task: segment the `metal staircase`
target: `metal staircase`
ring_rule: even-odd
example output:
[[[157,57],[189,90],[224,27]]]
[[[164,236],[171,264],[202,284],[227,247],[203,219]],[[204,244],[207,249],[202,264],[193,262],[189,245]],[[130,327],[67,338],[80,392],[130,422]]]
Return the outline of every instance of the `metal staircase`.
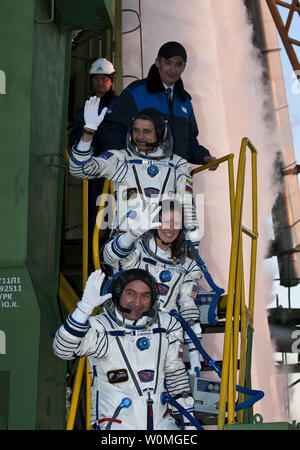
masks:
[[[293,69],[298,79],[300,80],[300,62],[296,52],[294,46],[300,47],[300,41],[291,37],[289,34],[290,33],[290,29],[295,13],[298,13],[300,16],[300,4],[299,0],[293,0],[289,3],[284,1],[276,0],[265,0],[268,6],[279,34],[281,38]],[[287,19],[285,24],[281,15],[278,7],[283,7],[289,10]]]
[[[251,364],[254,306],[256,258],[258,232],[257,227],[257,175],[256,171],[257,153],[256,149],[248,138],[244,138],[241,145],[239,159],[236,185],[234,181],[233,153],[192,171],[193,176],[215,164],[228,163],[229,195],[231,214],[231,221],[232,239],[227,293],[220,298],[217,307],[218,322],[214,324],[202,325],[203,333],[222,333],[224,337],[223,356],[222,361],[215,362],[222,371],[217,409],[217,415],[203,414],[196,413],[200,423],[208,425],[215,424],[219,430],[240,424],[247,425],[253,425],[253,411],[252,404],[244,409],[236,410],[237,405],[247,403],[248,396],[241,392],[237,392],[237,386],[251,390]],[[73,429],[75,420],[77,408],[83,377],[86,381],[85,395],[86,399],[86,428],[89,429],[89,409],[90,371],[86,357],[79,361],[74,384],[70,411],[67,423],[67,429]],[[243,203],[245,183],[246,155],[249,150],[251,158],[252,190],[252,230],[247,229],[242,223]],[[78,300],[76,293],[70,287],[62,274],[60,280],[60,298],[68,312],[72,312]],[[249,289],[246,296],[244,281],[243,240],[244,235],[251,239],[251,259],[249,269],[250,276]],[[99,249],[99,230],[96,225],[93,238],[94,268],[100,268]],[[83,286],[88,276],[88,260],[87,255],[88,241],[86,237],[83,241]],[[214,369],[210,361],[204,361],[201,373],[204,379],[207,372]],[[110,182],[106,179],[103,192],[104,199],[112,187]],[[87,231],[87,214],[83,214],[83,229]],[[103,201],[99,208],[99,215],[103,210]],[[85,192],[83,197],[87,197],[87,189],[83,185]],[[101,223],[101,217],[97,217],[97,224]],[[83,212],[86,204],[83,199]]]

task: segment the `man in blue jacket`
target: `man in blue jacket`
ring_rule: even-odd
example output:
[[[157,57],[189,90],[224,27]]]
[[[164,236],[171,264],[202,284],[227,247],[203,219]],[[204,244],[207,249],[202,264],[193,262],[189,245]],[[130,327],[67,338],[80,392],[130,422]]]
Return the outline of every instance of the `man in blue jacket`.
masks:
[[[102,124],[101,143],[104,150],[125,148],[125,140],[127,130],[135,114],[145,108],[153,108],[161,112],[168,121],[172,131],[174,140],[174,153],[183,158],[192,164],[206,164],[216,159],[210,153],[207,149],[199,144],[197,139],[198,129],[189,93],[185,91],[181,76],[185,68],[187,59],[186,51],[180,43],[174,42],[166,42],[159,50],[155,63],[151,66],[147,78],[133,82],[126,88],[118,98],[111,114],[106,116]],[[218,167],[214,165],[213,170]]]

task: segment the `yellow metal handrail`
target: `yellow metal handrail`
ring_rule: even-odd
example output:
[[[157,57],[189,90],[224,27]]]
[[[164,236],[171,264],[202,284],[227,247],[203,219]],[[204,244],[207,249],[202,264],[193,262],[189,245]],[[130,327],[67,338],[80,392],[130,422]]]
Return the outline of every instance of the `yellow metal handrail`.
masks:
[[[66,430],[72,430],[74,426],[80,391],[84,370],[86,367],[86,388],[88,394],[91,383],[91,373],[87,357],[83,357],[78,362],[72,395],[69,413],[66,426]],[[83,238],[82,245],[82,280],[83,290],[84,290],[88,275],[88,180],[82,180],[83,192],[82,210],[83,218],[83,230],[82,234]],[[86,429],[91,429],[90,422],[91,399],[90,395],[86,395]],[[63,301],[67,302],[67,297],[65,297]],[[64,285],[66,288],[66,281],[64,281]]]
[[[90,422],[91,400],[91,385],[92,379],[88,358],[84,357],[79,360],[74,383],[69,414],[66,427],[67,430],[72,430],[74,425],[82,381],[85,367],[86,379],[86,429],[91,429]],[[99,244],[99,234],[104,212],[104,206],[109,190],[113,192],[113,185],[109,180],[105,179],[104,186],[93,235],[93,256],[95,269],[100,269]],[[83,179],[83,255],[82,259],[83,275],[82,274],[83,290],[88,277],[88,181]],[[72,303],[73,309],[70,311],[70,296],[72,296],[71,289],[66,280],[62,276],[61,287],[63,293],[67,294],[62,297],[62,301],[68,306],[68,312],[72,313],[79,299],[77,296],[76,304]]]
[[[232,237],[228,286],[225,330],[223,354],[221,388],[218,421],[218,429],[223,429],[225,424],[226,402],[228,403],[228,423],[231,424],[235,422],[235,405],[238,363],[238,355],[239,329],[241,324],[240,355],[240,362],[239,385],[244,386],[245,381],[246,361],[247,339],[247,324],[253,326],[255,281],[256,267],[257,239],[258,235],[257,224],[257,152],[250,140],[248,138],[244,138],[241,145],[238,168],[234,206]],[[251,151],[252,181],[252,231],[247,230],[242,224],[242,219],[246,160],[246,151],[248,147]],[[251,237],[251,252],[248,308],[246,307],[245,300],[243,265],[242,240],[242,232]],[[239,411],[237,420],[241,421],[243,416]]]
[[[83,186],[83,229],[82,234],[83,238],[82,251],[82,280],[83,292],[88,278],[88,180],[82,180]],[[78,371],[81,372],[81,365],[85,365],[86,371],[86,429],[91,429],[90,421],[91,401],[90,391],[90,387],[92,382],[91,373],[87,357],[81,358],[82,362],[78,366]],[[79,391],[78,394],[79,397]]]
[[[74,425],[80,391],[84,370],[85,362],[85,358],[81,358],[78,363],[72,394],[71,403],[66,426],[66,430],[72,430]],[[76,308],[77,304],[80,299],[62,274],[60,272],[59,283],[59,298],[66,308],[67,311],[70,315]]]
[[[76,414],[78,403],[82,381],[84,370],[86,357],[82,357],[78,362],[75,379],[73,387],[72,395],[69,413],[66,428],[66,430],[73,430]]]
[[[100,268],[99,242],[99,237],[100,233],[101,225],[103,221],[105,206],[105,204],[108,198],[109,193],[111,194],[111,198],[113,198],[113,183],[107,179],[105,179],[104,185],[99,206],[95,225],[93,235],[93,258],[95,270]]]
[[[76,307],[79,300],[80,300],[76,293],[66,280],[62,273],[60,273],[59,276],[59,298],[66,308],[67,312],[70,314],[74,311]]]
[[[73,430],[78,404],[84,369],[86,366],[86,386],[87,392],[90,388],[91,382],[91,375],[88,360],[85,356],[78,361],[75,379],[73,387],[71,402],[66,426],[66,430]],[[82,234],[83,238],[82,243],[82,284],[84,289],[88,276],[88,180],[82,180],[82,190],[83,194],[82,207],[83,227]],[[59,298],[65,306],[70,315],[76,308],[79,298],[62,274],[60,272],[59,287]],[[86,420],[86,429],[92,429],[89,423],[91,403],[90,395],[86,395],[86,407],[87,411]],[[65,159],[68,163],[70,156],[67,149],[65,149]]]

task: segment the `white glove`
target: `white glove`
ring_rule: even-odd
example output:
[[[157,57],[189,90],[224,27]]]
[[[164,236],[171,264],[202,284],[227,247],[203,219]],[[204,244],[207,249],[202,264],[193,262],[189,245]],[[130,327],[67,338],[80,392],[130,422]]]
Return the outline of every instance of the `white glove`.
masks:
[[[198,375],[195,369],[199,368],[199,374],[201,369],[200,355],[199,351],[195,349],[196,350],[190,351],[189,352],[189,361],[191,366],[188,370],[189,375],[194,376]]]
[[[107,294],[103,296],[100,295],[101,288],[105,275],[100,269],[93,272],[89,277],[86,283],[83,295],[82,300],[77,303],[77,308],[72,315],[72,317],[82,323],[85,323],[88,318],[92,313],[94,309],[104,303],[107,299],[111,298],[112,294]]]
[[[133,214],[129,215],[128,220],[129,230],[134,236],[138,238],[146,232],[152,229],[157,228],[162,224],[159,222],[152,222],[160,210],[162,206],[157,206],[156,204],[151,202],[146,204],[144,208],[142,203],[142,201],[136,211],[133,211]]]
[[[199,243],[200,241],[200,231],[198,227],[197,227],[192,230],[186,230],[186,239],[192,241],[192,243],[196,243],[195,242]]]
[[[107,110],[107,107],[104,107],[101,112],[99,116],[98,112],[99,108],[100,100],[101,99],[96,96],[94,96],[90,98],[90,99],[86,101],[84,109],[85,128],[90,128],[88,129],[96,130],[103,120]]]

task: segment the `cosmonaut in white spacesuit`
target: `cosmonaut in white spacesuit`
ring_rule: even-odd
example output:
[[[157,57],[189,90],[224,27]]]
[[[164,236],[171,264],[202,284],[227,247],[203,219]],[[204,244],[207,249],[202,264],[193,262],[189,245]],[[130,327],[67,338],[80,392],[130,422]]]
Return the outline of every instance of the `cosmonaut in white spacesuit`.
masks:
[[[182,218],[182,203],[171,201],[164,200],[159,208],[152,203],[148,203],[145,208],[141,206],[133,217],[129,215],[128,225],[130,229],[125,234],[120,233],[104,245],[102,252],[103,268],[112,268],[113,273],[133,268],[141,268],[153,275],[157,282],[158,290],[158,309],[169,312],[174,309],[187,321],[198,338],[201,339],[200,313],[195,301],[199,287],[199,282],[202,277],[202,271],[195,261],[190,258],[187,253],[187,243]],[[195,368],[201,369],[200,355],[186,332],[184,338],[184,359],[191,364],[189,371],[190,375],[195,375]]]
[[[108,295],[100,295],[104,274],[99,270],[92,273],[87,281],[83,296],[76,309],[56,332],[53,345],[54,353],[62,359],[73,359],[87,355],[93,375],[91,390],[91,423],[95,429],[128,430],[180,430],[175,419],[180,409],[184,407],[190,421],[184,420],[185,429],[195,429],[195,419],[193,415],[193,400],[191,396],[188,376],[180,354],[182,339],[182,328],[179,322],[166,312],[156,311],[157,287],[155,279],[143,269],[131,269],[117,275],[111,282]],[[171,406],[173,414],[169,412],[170,405],[161,401],[165,392],[177,401],[177,407]],[[104,309],[102,314],[90,317],[94,308],[102,304]]]
[[[181,199],[185,209],[185,226],[192,234],[192,238],[195,243],[199,240],[198,226],[193,198],[193,183],[191,175],[191,167],[186,160],[172,153],[173,144],[170,128],[160,113],[154,109],[147,108],[137,114],[127,135],[127,148],[122,150],[115,150],[107,151],[97,157],[93,157],[93,149],[91,145],[93,134],[103,119],[103,114],[98,115],[99,98],[92,97],[86,102],[84,110],[85,124],[82,137],[78,145],[73,147],[69,163],[70,173],[74,176],[80,178],[94,179],[100,177],[104,177],[114,182],[115,212],[114,218],[106,223],[114,230],[118,229],[127,231],[127,212],[135,208],[141,201],[145,205],[146,199],[160,199],[165,198],[172,199],[176,196]]]

